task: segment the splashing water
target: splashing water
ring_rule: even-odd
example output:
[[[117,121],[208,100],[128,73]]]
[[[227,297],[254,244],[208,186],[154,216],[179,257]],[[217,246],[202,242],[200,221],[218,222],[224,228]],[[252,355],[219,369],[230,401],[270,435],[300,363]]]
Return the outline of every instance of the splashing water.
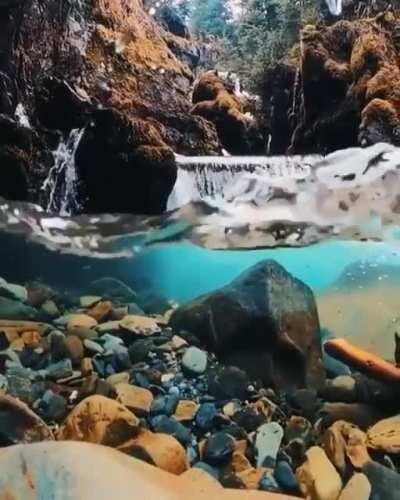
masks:
[[[28,115],[27,114],[25,108],[22,103],[19,103],[16,108],[15,113],[15,117],[18,123],[23,126],[29,128],[31,127]]]
[[[80,208],[80,204],[78,199],[77,184],[78,180],[75,163],[75,155],[78,148],[84,132],[84,129],[73,129],[66,140],[62,139],[57,149],[53,152],[54,164],[50,170],[48,176],[41,188],[46,192],[48,201],[46,208],[48,212],[58,212],[62,215],[67,215],[78,212]]]
[[[188,157],[176,155],[176,160],[178,168],[178,177],[173,191],[168,199],[168,211],[178,208],[190,202],[205,201],[216,203],[238,199],[239,195],[244,195],[243,202],[251,189],[256,178],[261,177],[269,182],[272,186],[277,179],[303,179],[309,175],[310,167],[322,158],[318,155],[283,157],[206,157]],[[257,195],[253,191],[248,200],[256,204]]]
[[[340,16],[342,12],[342,0],[325,0],[327,5],[330,12],[333,16]]]

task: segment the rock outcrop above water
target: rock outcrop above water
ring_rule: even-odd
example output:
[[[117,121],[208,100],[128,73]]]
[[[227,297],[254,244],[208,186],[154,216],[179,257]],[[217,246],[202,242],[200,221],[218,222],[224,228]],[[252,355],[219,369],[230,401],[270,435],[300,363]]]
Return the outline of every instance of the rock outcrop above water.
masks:
[[[231,154],[240,155],[264,153],[263,139],[255,119],[250,113],[251,108],[250,103],[242,96],[236,95],[234,85],[223,79],[219,76],[218,71],[209,71],[202,74],[195,83],[193,94],[193,103],[192,114],[201,116],[215,124],[220,140],[226,150]]]
[[[179,308],[172,316],[171,323],[173,327],[185,330],[195,335],[220,356],[225,363],[239,366],[256,378],[260,378],[267,384],[271,383],[278,387],[302,386],[306,384],[317,387],[323,382],[324,376],[322,365],[318,315],[312,291],[304,284],[290,275],[286,270],[274,261],[263,261],[250,268],[224,288],[203,296]]]
[[[266,71],[263,90],[266,116],[269,116],[269,125],[272,136],[271,153],[284,153],[288,150],[293,153],[327,152],[352,146],[386,142],[400,145],[400,116],[398,108],[398,88],[400,81],[400,71],[398,63],[400,19],[387,10],[376,17],[350,21],[342,20],[330,26],[320,26],[308,25],[302,30],[300,47],[295,47],[285,60]]]
[[[220,152],[220,145],[214,125],[199,116],[192,115],[190,94],[194,77],[193,70],[201,60],[202,49],[187,36],[179,36],[165,29],[147,13],[141,0],[133,0],[128,3],[119,0],[95,1],[90,4],[78,1],[69,6],[60,0],[39,2],[34,0],[30,2],[15,1],[0,4],[0,128],[7,128],[7,134],[1,133],[0,146],[0,194],[13,199],[27,199],[44,204],[46,195],[40,188],[54,162],[52,153],[61,141],[65,141],[72,129],[87,127],[78,150],[76,167],[82,182],[82,209],[90,211],[111,211],[161,213],[174,180],[173,151],[183,154],[211,154]],[[105,123],[114,128],[114,134],[108,134]],[[108,193],[98,187],[105,184],[109,187]],[[127,194],[127,183],[134,189]]]

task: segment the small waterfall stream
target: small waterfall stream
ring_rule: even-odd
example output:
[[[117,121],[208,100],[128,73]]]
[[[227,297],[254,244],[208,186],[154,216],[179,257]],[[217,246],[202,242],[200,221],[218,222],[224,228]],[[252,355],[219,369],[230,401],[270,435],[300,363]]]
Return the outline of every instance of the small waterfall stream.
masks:
[[[255,178],[263,178],[273,185],[275,181],[281,181],[285,179],[303,179],[308,176],[310,169],[321,157],[317,155],[282,157],[237,157],[233,156],[227,157],[188,157],[176,155],[176,159],[178,167],[178,177],[173,191],[168,199],[168,209],[172,210],[193,201],[210,200],[211,198],[214,202],[223,201],[229,201],[232,197],[244,196],[251,191],[254,196],[254,191],[257,187],[255,183]]]
[[[84,132],[84,128],[80,129],[73,129],[70,133],[68,137],[61,140],[57,149],[53,152],[54,164],[50,170],[48,176],[43,184],[42,189],[46,194],[47,203],[46,210],[52,212],[58,212],[62,215],[67,215],[75,213],[79,210],[80,206],[78,198],[77,185],[78,179],[75,164],[75,155],[81,140]]]

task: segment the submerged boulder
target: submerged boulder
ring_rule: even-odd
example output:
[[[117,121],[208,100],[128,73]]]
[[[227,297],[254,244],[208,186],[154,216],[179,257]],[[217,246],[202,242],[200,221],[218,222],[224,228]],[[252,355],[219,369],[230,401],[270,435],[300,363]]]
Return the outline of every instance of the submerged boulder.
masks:
[[[274,261],[265,260],[248,269],[228,285],[209,294],[204,295],[177,309],[171,317],[171,326],[176,329],[186,330],[194,334],[219,356],[223,362],[238,366],[248,372],[252,378],[260,378],[266,384],[272,383],[279,388],[308,385],[319,388],[325,377],[321,359],[321,347],[319,337],[319,321],[313,293],[306,285],[289,274],[284,268]]]

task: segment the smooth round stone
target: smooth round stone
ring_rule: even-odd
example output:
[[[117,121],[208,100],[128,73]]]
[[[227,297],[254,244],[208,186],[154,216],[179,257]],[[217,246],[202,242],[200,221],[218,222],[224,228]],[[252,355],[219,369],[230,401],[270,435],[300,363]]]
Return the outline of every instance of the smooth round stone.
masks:
[[[173,386],[168,390],[170,391],[168,391],[170,395],[179,396],[180,394],[179,388],[175,386]]]
[[[219,465],[228,462],[231,458],[235,448],[235,444],[234,440],[230,435],[226,433],[221,431],[210,436],[207,440],[204,447],[203,456],[203,460],[207,463],[211,465]]]
[[[199,428],[204,431],[208,431],[212,429],[214,424],[214,420],[218,412],[214,403],[203,403],[200,407],[197,413],[196,418],[196,423]]]
[[[297,493],[299,489],[299,485],[296,477],[291,467],[288,462],[283,461],[279,461],[276,465],[274,472],[274,477],[277,482],[283,491],[290,493]]]
[[[166,397],[164,396],[157,396],[153,401],[151,406],[150,411],[151,416],[157,416],[161,415],[166,414],[165,407],[166,409]]]
[[[242,370],[236,367],[230,367],[232,366],[225,367],[219,366],[219,367],[211,371],[208,376],[208,385],[210,394],[218,400],[229,400],[236,399],[243,400],[247,398],[248,392],[249,380],[247,374]]]
[[[44,371],[47,377],[54,379],[59,379],[66,378],[72,375],[73,372],[71,360],[69,359],[64,359],[58,362],[50,364]]]
[[[78,328],[88,328],[90,329],[96,327],[98,323],[95,319],[85,314],[73,314],[68,316],[68,320],[67,327],[68,332],[74,334],[74,330]]]
[[[327,380],[325,387],[323,391],[323,397],[325,400],[337,402],[347,402],[349,403],[356,402],[357,398],[357,393],[356,380],[352,377],[348,375],[341,375],[331,380]]]
[[[65,399],[61,396],[54,393],[48,389],[39,401],[39,407],[41,416],[47,420],[52,421],[58,421],[62,420],[65,416],[67,412],[67,403]]]
[[[148,379],[143,373],[139,372],[134,372],[132,375],[132,381],[137,385],[144,388],[148,389],[150,386],[151,385],[149,380]]]
[[[270,422],[263,425],[258,428],[255,441],[255,447],[257,451],[257,465],[260,466],[272,467],[275,465],[276,457],[280,447],[284,433],[283,429],[279,423],[275,422]]]
[[[192,435],[190,431],[183,425],[173,419],[168,417],[164,415],[160,415],[155,417],[151,419],[151,424],[155,432],[159,432],[171,435],[177,439],[182,445],[186,446],[192,443]]]
[[[168,417],[175,413],[175,411],[179,402],[179,395],[171,394],[173,395],[167,395],[165,399],[166,399],[165,404],[165,413]]]
[[[97,342],[93,340],[87,339],[86,338],[83,342],[84,347],[90,352],[97,354],[101,354],[104,353],[104,348]]]
[[[22,286],[15,284],[11,284],[3,281],[0,285],[0,295],[4,297],[23,302],[27,302],[28,298],[28,293],[26,288]]]
[[[140,339],[131,344],[128,350],[130,359],[132,363],[137,363],[145,360],[147,357],[153,346],[153,341],[146,339]]]
[[[196,376],[204,373],[207,367],[207,354],[202,350],[192,346],[187,349],[182,359],[182,367],[188,374]]]

